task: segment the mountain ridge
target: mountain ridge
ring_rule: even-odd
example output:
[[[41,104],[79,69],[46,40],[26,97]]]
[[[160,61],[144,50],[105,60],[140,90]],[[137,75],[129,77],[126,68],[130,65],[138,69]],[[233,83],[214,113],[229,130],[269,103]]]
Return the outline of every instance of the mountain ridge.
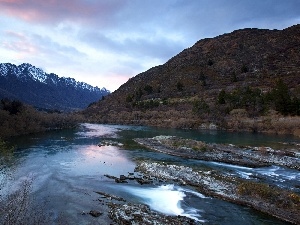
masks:
[[[232,95],[239,90],[246,91],[247,87],[251,91],[258,89],[258,97],[262,99],[276,87],[276,82],[280,80],[287,85],[290,99],[300,99],[300,24],[281,30],[274,30],[251,28],[240,29],[227,34],[223,34],[216,37],[200,40],[190,47],[185,49],[162,65],[157,66],[137,75],[129,80],[104,100],[94,104],[86,110],[86,116],[92,120],[99,122],[151,125],[158,126],[188,128],[208,127],[212,124],[221,129],[248,130],[258,130],[248,124],[234,120],[232,116],[237,110],[246,111],[247,119],[252,121],[254,117],[264,116],[262,110],[255,114],[244,107],[239,108],[230,106],[228,102],[224,105],[218,104],[218,97],[223,89],[227,95]],[[195,107],[205,111],[199,116],[195,111]],[[273,128],[265,127],[259,130],[270,132]],[[272,102],[268,101],[269,110],[273,109]],[[264,109],[265,116],[272,113]],[[209,113],[204,110],[207,106]],[[196,105],[202,103],[201,107]],[[290,130],[282,132],[293,132]]]
[[[110,92],[104,88],[94,87],[86,83],[77,81],[73,78],[67,77],[60,77],[53,73],[47,73],[40,69],[28,63],[23,63],[18,66],[10,63],[0,63],[0,98],[8,98],[17,99],[37,107],[48,109],[68,110],[81,109],[86,107],[91,103],[100,99],[104,96],[108,95]]]

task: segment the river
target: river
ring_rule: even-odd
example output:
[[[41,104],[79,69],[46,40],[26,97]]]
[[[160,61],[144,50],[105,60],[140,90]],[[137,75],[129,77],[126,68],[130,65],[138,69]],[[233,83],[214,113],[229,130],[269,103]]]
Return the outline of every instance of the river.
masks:
[[[131,139],[139,137],[151,137],[159,135],[172,135],[214,143],[228,143],[246,146],[268,146],[276,148],[284,147],[284,143],[299,143],[300,139],[290,136],[285,136],[244,133],[233,133],[217,131],[204,131],[169,129],[161,129],[148,127],[92,124],[82,124],[79,128],[72,130],[63,130],[19,137],[10,140],[16,147],[14,152],[0,169],[0,193],[2,197],[19,189],[24,180],[31,180],[31,193],[36,203],[42,207],[54,224],[58,224],[61,218],[69,224],[108,224],[112,222],[105,215],[95,218],[85,213],[91,210],[106,210],[97,191],[104,192],[124,198],[129,202],[146,204],[153,210],[170,215],[184,215],[207,224],[286,224],[281,221],[251,209],[217,199],[205,196],[189,187],[183,187],[172,184],[161,184],[141,185],[135,182],[131,182],[127,184],[119,184],[103,175],[121,176],[133,173],[137,160],[150,160],[161,161],[190,166],[194,168],[208,170],[212,169],[231,174],[247,179],[257,175],[266,182],[298,192],[300,176],[299,171],[276,166],[254,169],[220,163],[184,159],[148,150],[134,143]],[[97,146],[103,140],[108,140],[120,143],[120,146]]]

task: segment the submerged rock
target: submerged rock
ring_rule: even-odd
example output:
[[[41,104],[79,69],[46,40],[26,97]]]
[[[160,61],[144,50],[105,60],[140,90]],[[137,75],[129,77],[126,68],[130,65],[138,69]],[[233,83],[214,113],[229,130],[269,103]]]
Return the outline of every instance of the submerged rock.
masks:
[[[98,193],[97,194],[101,195],[108,200],[113,200],[126,202],[126,200],[120,197],[103,192],[97,191],[94,193]]]
[[[98,145],[99,147],[106,146],[117,146],[122,147],[123,145],[124,144],[115,141],[109,140],[102,140]]]
[[[102,215],[103,213],[96,210],[91,210],[89,213],[90,215],[94,217],[98,217]]]

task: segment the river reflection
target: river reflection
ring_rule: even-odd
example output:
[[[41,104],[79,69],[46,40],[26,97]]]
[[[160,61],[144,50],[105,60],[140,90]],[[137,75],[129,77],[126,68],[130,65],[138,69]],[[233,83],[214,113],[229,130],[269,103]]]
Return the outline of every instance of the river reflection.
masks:
[[[10,161],[0,175],[0,195],[6,195],[17,188],[24,179],[32,179],[32,191],[36,201],[45,205],[45,209],[50,212],[53,222],[62,212],[70,224],[110,224],[107,215],[97,218],[82,215],[82,212],[94,209],[102,209],[95,191],[105,192],[125,198],[128,202],[148,204],[154,210],[169,214],[175,214],[186,215],[209,224],[285,224],[278,220],[261,214],[253,210],[212,198],[201,198],[201,193],[197,193],[188,188],[182,188],[169,184],[162,186],[141,186],[133,181],[128,184],[118,184],[103,175],[108,174],[114,176],[126,175],[134,171],[135,160],[146,160],[165,161],[199,168],[224,170],[228,165],[204,163],[196,160],[188,160],[147,150],[134,143],[132,139],[138,137],[152,137],[158,135],[175,135],[186,138],[193,138],[199,140],[211,142],[220,142],[231,139],[232,143],[245,144],[254,143],[258,136],[243,134],[241,139],[233,138],[242,136],[225,133],[186,130],[160,129],[147,127],[91,124],[84,124],[76,130],[60,131],[15,138],[11,140],[17,147],[14,156],[14,162]],[[267,171],[257,168],[256,173],[263,174],[268,179],[276,176],[277,171],[289,178],[293,176],[300,177],[296,170],[290,175],[282,168],[276,170],[269,176]],[[266,143],[275,143],[287,141],[294,142],[299,140],[285,136],[273,138],[267,135]],[[124,146],[97,146],[104,139],[112,140],[124,144]],[[250,172],[247,168],[229,168],[237,174]],[[262,142],[264,136],[257,139]],[[287,185],[293,185],[292,181]]]
[[[78,147],[78,150],[74,159],[72,159],[68,162],[62,162],[61,164],[71,171],[71,173],[79,175],[102,175],[107,174],[115,176],[118,176],[122,174],[126,174],[130,171],[134,171],[135,164],[127,158],[125,154],[115,147],[111,146],[102,146],[100,147],[96,145],[92,145],[88,146],[82,146]]]

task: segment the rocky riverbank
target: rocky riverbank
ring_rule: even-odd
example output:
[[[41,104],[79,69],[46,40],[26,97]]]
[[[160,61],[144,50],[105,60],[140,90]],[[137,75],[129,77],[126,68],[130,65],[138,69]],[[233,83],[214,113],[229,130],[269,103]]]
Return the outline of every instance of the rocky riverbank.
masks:
[[[129,203],[127,204],[109,204],[110,209],[109,213],[109,217],[119,224],[126,224],[155,225],[179,225],[177,224],[184,225],[194,225],[201,224],[194,220],[183,216],[170,216],[155,212],[151,210],[148,206],[141,204],[133,204]]]
[[[172,183],[178,185],[187,185],[192,187],[202,194],[238,204],[248,206],[257,210],[293,224],[299,224],[300,212],[300,195],[292,191],[264,183],[260,179],[256,180],[250,180],[239,178],[232,174],[226,174],[213,170],[201,170],[181,165],[174,165],[161,162],[143,161],[139,161],[134,172],[127,175],[121,175],[117,177],[109,175],[105,175],[107,178],[114,179],[116,183],[138,183],[142,185],[155,185]],[[212,161],[222,162],[251,167],[257,167],[273,165],[278,165],[296,169],[300,169],[299,154],[298,146],[294,146],[294,148],[282,150],[276,150],[266,147],[239,147],[231,145],[209,144],[203,142],[170,136],[160,136],[152,138],[135,139],[136,142],[156,151],[187,158],[191,158]],[[117,224],[201,224],[199,222],[187,217],[181,216],[170,216],[159,213],[152,210],[146,205],[140,204],[135,204],[117,196],[113,196],[102,192],[95,192],[103,196],[101,200],[108,208],[107,216]]]
[[[140,172],[153,179],[160,180],[167,182],[176,182],[180,184],[186,184],[195,187],[200,192],[209,196],[215,197],[238,204],[245,205],[283,220],[295,224],[299,224],[300,212],[300,196],[296,193],[275,187],[269,186],[269,185],[246,180],[227,175],[220,174],[214,171],[196,171],[189,167],[150,162],[142,162],[137,166],[136,171]]]
[[[132,173],[127,176],[123,175],[117,177],[106,175],[108,178],[113,179],[118,183],[136,182],[140,184],[159,184],[174,183],[178,185],[186,185],[190,186],[207,196],[214,197],[227,201],[242,205],[248,206],[257,210],[273,216],[290,223],[295,224],[299,224],[300,212],[300,195],[296,193],[262,183],[252,181],[239,178],[232,175],[225,175],[213,170],[209,171],[201,171],[185,166],[181,166],[163,163],[140,161],[135,169],[135,173]],[[141,204],[135,204],[128,202],[124,199],[101,192],[96,192],[104,197],[106,204],[109,208],[108,217],[118,224],[202,224],[199,222],[183,216],[168,216],[151,210],[148,206]]]
[[[229,175],[221,174],[215,171],[195,171],[191,168],[183,166],[169,165],[152,162],[142,162],[137,166],[136,170],[148,176],[161,180],[177,182],[181,184],[187,184],[196,187],[201,193],[239,204],[246,205],[281,219],[295,224],[299,224],[300,212],[300,198],[299,194],[263,183],[246,180]],[[188,158],[227,163],[251,167],[258,167],[274,165],[283,166],[300,170],[299,150],[296,145],[295,148],[283,150],[275,150],[271,148],[263,147],[239,147],[231,145],[215,144],[209,144],[199,141],[184,139],[172,136],[159,136],[152,138],[143,138],[135,139],[136,142],[153,150],[167,154]]]
[[[94,192],[102,196],[97,200],[104,205],[105,211],[91,210],[88,214],[94,217],[107,216],[112,221],[116,224],[123,225],[133,224],[140,225],[179,225],[200,225],[201,223],[190,218],[183,216],[173,216],[167,215],[151,210],[147,205],[141,204],[136,204],[128,202],[124,199],[120,197],[103,192]],[[123,179],[131,180],[130,178],[123,175]],[[114,177],[108,175],[109,178],[114,179]],[[149,183],[152,182],[145,178]],[[143,178],[138,177],[142,180]]]
[[[267,147],[238,147],[233,145],[215,144],[210,144],[198,141],[171,136],[159,136],[151,138],[139,138],[133,139],[138,143],[146,147],[156,151],[171,155],[208,161],[213,161],[226,163],[250,167],[261,167],[273,165],[278,165],[300,170],[300,160],[299,155],[300,151],[299,146],[295,146],[295,148],[287,150],[277,150]]]

